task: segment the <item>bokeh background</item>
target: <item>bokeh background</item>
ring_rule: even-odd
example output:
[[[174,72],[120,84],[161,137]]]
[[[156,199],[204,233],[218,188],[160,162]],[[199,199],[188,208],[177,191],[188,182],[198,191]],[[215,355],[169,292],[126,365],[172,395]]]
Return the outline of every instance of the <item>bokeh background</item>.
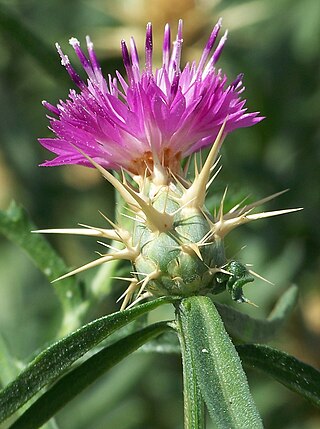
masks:
[[[229,38],[219,64],[232,80],[239,72],[244,72],[248,105],[250,111],[259,110],[268,118],[254,128],[239,130],[229,136],[222,151],[223,169],[210,192],[210,208],[217,204],[227,184],[231,203],[249,194],[256,199],[290,187],[289,192],[269,204],[267,209],[304,206],[304,211],[251,224],[236,231],[227,239],[227,253],[246,263],[254,263],[254,269],[276,285],[272,286],[257,280],[246,288],[247,296],[258,305],[258,309],[242,306],[241,310],[257,317],[264,317],[269,313],[278,297],[293,283],[299,285],[300,295],[299,304],[282,334],[271,344],[319,368],[320,364],[320,263],[319,251],[320,171],[319,165],[320,47],[320,1],[314,0],[192,1],[102,0],[82,1],[0,0],[0,209],[5,210],[13,199],[22,204],[39,227],[75,227],[78,222],[104,226],[98,210],[112,216],[114,209],[113,191],[94,170],[77,167],[41,168],[37,165],[52,156],[37,143],[37,138],[51,135],[41,102],[44,98],[54,104],[61,98],[65,98],[71,85],[54,49],[54,43],[58,41],[71,58],[75,58],[67,41],[72,35],[84,42],[85,35],[90,34],[106,74],[122,68],[119,45],[120,39],[134,35],[138,44],[142,49],[146,22],[153,21],[156,58],[160,58],[163,26],[168,21],[175,29],[178,18],[184,18],[184,41],[183,62],[198,57],[213,25],[222,15],[224,27],[230,29]],[[77,429],[115,427],[119,429],[161,429],[182,428],[183,411],[180,361],[178,356],[135,353],[57,414],[57,422],[60,428]],[[27,360],[35,351],[53,338],[61,315],[58,302],[49,283],[20,249],[0,235],[0,330],[17,359]],[[250,383],[267,429],[316,429],[320,427],[320,414],[306,402],[275,382],[256,373],[248,372]],[[70,266],[78,266],[94,258],[95,242],[89,238],[65,236],[48,238]],[[96,314],[100,315],[116,309],[114,302],[123,289],[115,290]],[[161,312],[154,317],[164,318],[166,314]]]

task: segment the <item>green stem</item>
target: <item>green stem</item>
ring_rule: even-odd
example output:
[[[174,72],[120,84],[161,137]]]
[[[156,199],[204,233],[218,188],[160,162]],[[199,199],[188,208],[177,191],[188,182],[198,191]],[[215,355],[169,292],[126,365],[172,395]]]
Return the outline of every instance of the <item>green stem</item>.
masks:
[[[176,322],[177,330],[181,348],[183,371],[183,385],[184,407],[184,429],[205,429],[206,425],[204,403],[197,383],[195,370],[190,349],[185,338],[180,314],[177,312]]]

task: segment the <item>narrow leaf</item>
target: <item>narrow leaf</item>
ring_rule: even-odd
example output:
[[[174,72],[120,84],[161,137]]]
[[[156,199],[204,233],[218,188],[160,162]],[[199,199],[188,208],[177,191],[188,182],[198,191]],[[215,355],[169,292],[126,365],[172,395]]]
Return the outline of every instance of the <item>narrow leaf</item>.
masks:
[[[103,349],[91,357],[60,379],[51,389],[46,392],[38,399],[30,407],[14,424],[10,426],[10,429],[35,429],[40,427],[61,408],[92,383],[107,371],[146,342],[171,328],[167,322],[162,322],[147,327],[124,338],[112,345]]]
[[[219,303],[215,303],[217,310],[222,318],[228,332],[232,336],[245,342],[254,342],[261,343],[269,341],[277,334],[289,317],[296,304],[298,296],[298,289],[296,286],[292,286],[281,296],[267,319],[255,319],[228,306]]]
[[[114,313],[91,322],[52,345],[42,352],[21,372],[19,376],[0,393],[0,423],[12,414],[37,393],[40,389],[60,376],[78,359],[115,331],[129,323],[141,315],[156,308],[161,305],[167,303],[174,302],[177,298],[169,297],[164,297],[145,303],[130,309]]]
[[[210,415],[218,429],[224,429],[231,428],[235,429],[252,428],[258,429],[263,427],[261,420],[250,393],[245,374],[241,365],[240,359],[225,329],[219,314],[210,298],[199,296],[194,296],[183,300],[178,308],[181,329],[184,340],[190,349],[193,363],[201,393],[207,406]]]
[[[183,386],[184,408],[184,429],[205,429],[205,415],[204,404],[197,380],[194,360],[189,341],[184,337],[183,321],[182,321],[179,313],[178,312],[177,323],[178,333],[180,342],[183,368]]]
[[[236,346],[237,350],[244,364],[250,367],[258,370],[272,377],[293,391],[299,394],[316,406],[320,408],[320,371],[307,364],[300,361],[294,357],[280,351],[267,346],[250,344],[246,345]]]

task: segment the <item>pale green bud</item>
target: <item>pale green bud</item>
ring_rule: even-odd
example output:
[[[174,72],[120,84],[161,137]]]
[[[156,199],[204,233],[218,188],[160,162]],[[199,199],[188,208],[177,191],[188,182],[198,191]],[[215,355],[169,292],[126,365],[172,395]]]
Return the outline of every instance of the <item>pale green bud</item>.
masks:
[[[180,210],[179,204],[171,198],[168,189],[160,191],[155,205],[159,211],[167,210],[173,217],[172,226],[170,230],[162,232],[150,230],[145,223],[137,223],[135,229],[133,243],[140,247],[140,254],[134,262],[134,270],[141,281],[148,276],[152,276],[145,288],[155,296],[168,295],[174,295],[187,296],[212,291],[216,288],[215,274],[218,267],[222,267],[226,263],[223,242],[219,237],[215,237],[211,230],[210,214],[204,215],[200,209],[184,207]]]

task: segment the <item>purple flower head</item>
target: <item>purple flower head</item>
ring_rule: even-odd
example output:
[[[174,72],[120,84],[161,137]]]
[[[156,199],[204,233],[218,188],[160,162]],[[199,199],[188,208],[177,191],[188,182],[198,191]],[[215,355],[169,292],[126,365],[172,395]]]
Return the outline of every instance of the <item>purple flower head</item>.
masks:
[[[222,125],[226,121],[224,136],[237,128],[252,126],[264,119],[256,113],[246,113],[245,100],[241,100],[240,95],[244,90],[241,73],[232,84],[227,85],[227,77],[214,67],[220,56],[227,38],[227,31],[214,48],[221,26],[220,19],[213,29],[204,49],[199,63],[193,62],[181,69],[180,64],[182,45],[182,21],[179,22],[177,35],[171,50],[171,35],[169,25],[164,28],[163,59],[161,68],[153,69],[152,60],[153,41],[151,24],[147,24],[145,50],[145,68],[141,66],[135,42],[131,37],[129,49],[125,41],[121,42],[122,53],[127,79],[117,72],[115,77],[104,78],[90,38],[86,38],[88,55],[83,52],[77,39],[71,38],[70,42],[88,77],[85,81],[76,73],[68,58],[57,44],[62,64],[80,91],[70,90],[69,97],[66,101],[60,100],[56,107],[45,101],[44,106],[54,115],[49,117],[51,129],[55,134],[55,138],[43,138],[38,141],[58,157],[41,165],[52,166],[67,164],[79,164],[91,166],[84,153],[105,168],[117,170],[123,168],[134,174],[143,175],[147,166],[151,170],[155,159],[173,172],[178,170],[182,158],[213,143]]]

